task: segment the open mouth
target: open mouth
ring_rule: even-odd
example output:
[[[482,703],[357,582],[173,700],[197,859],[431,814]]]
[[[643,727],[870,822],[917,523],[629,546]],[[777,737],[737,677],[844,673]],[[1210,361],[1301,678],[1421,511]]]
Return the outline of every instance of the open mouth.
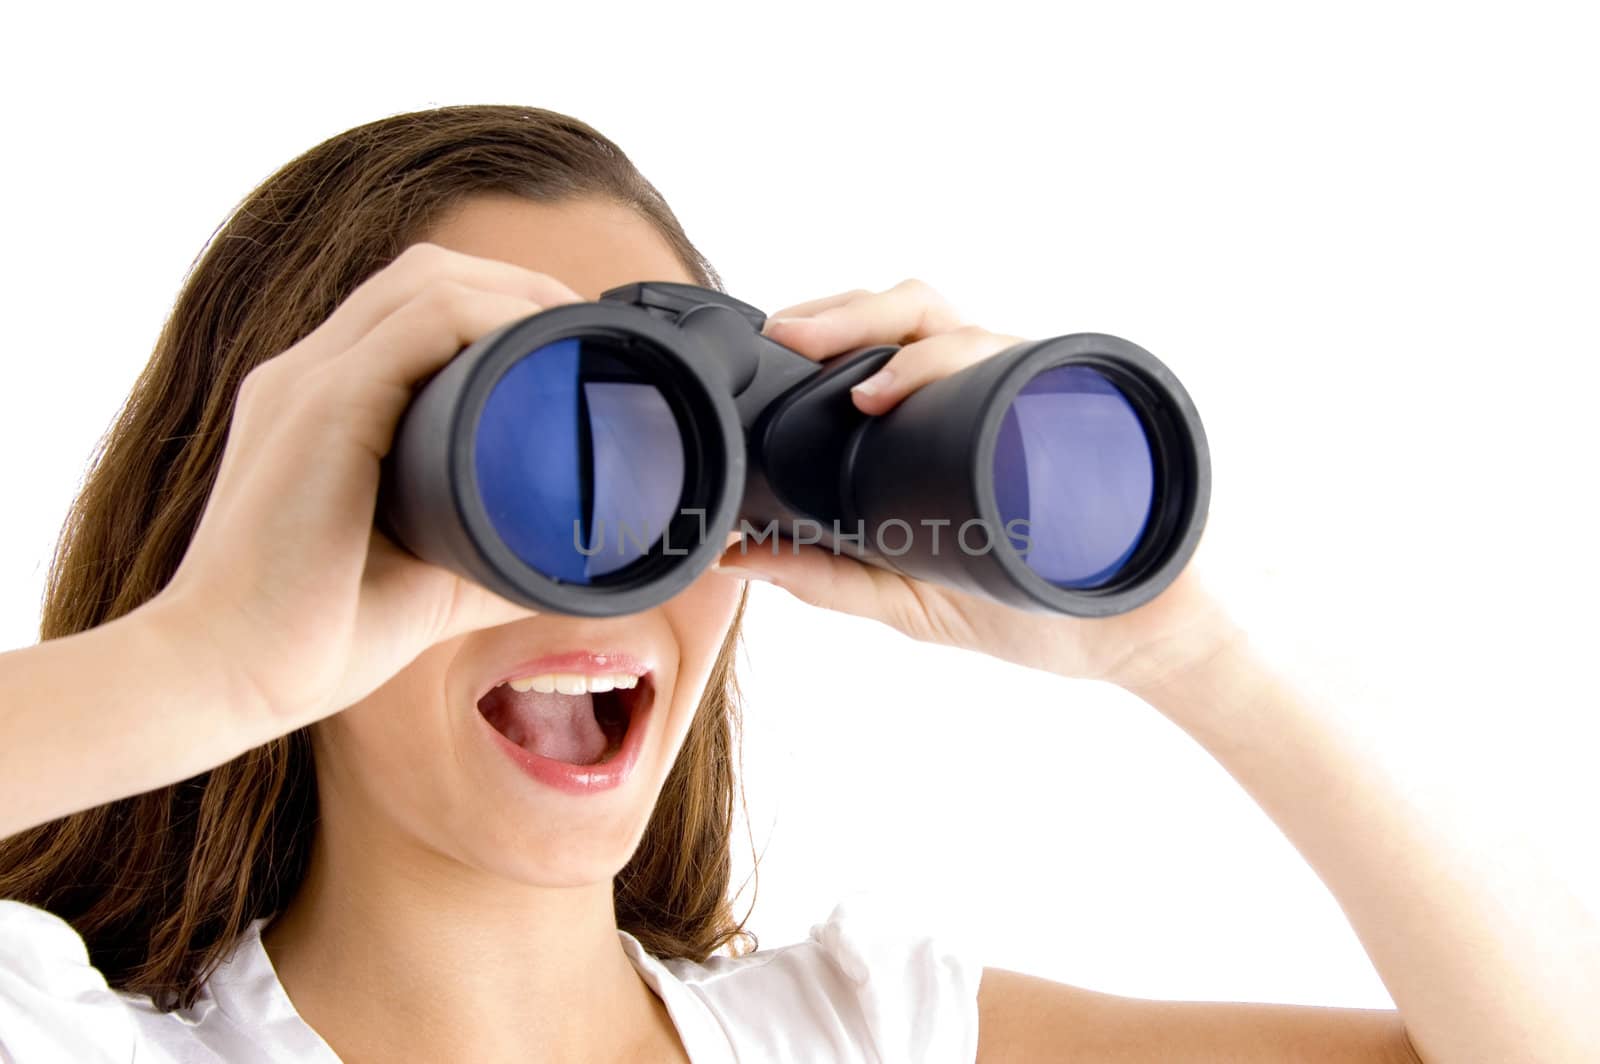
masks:
[[[477,703],[479,711],[489,724],[510,742],[532,755],[567,764],[585,766],[604,764],[620,754],[631,726],[642,717],[655,691],[649,674],[611,673],[545,673],[510,679],[489,690]]]

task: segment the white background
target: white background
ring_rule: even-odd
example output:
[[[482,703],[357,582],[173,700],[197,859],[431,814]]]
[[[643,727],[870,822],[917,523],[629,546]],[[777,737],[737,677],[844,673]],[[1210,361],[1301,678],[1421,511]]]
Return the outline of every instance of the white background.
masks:
[[[7,501],[0,529],[0,646],[31,643],[50,549],[90,452],[143,364],[188,265],[236,201],[278,165],[328,136],[382,115],[445,103],[518,101],[573,113],[614,138],[661,190],[736,295],[769,310],[823,294],[923,277],[988,328],[1031,337],[1094,329],[1130,337],[1169,363],[1194,395],[1211,438],[1216,484],[1202,558],[1214,588],[1303,682],[1327,692],[1422,794],[1449,795],[1492,856],[1502,833],[1533,840],[1596,900],[1595,502],[1597,343],[1597,41],[1580,4],[989,4],[929,6],[452,5],[123,7],[9,15],[4,169],[6,333],[0,428]],[[875,624],[818,612],[761,587],[749,618],[747,780],[764,873],[751,925],[769,946],[798,939],[843,896],[869,890],[896,918],[942,931],[991,962],[1118,994],[1388,1007],[1390,1000],[1332,897],[1271,822],[1201,748],[1151,708],[1112,687],[1027,673],[968,653],[919,647]]]

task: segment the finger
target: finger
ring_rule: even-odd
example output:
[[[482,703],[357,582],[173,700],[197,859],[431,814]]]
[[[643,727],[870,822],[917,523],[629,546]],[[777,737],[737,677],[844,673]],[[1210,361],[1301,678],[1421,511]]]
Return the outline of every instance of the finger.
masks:
[[[388,265],[362,281],[329,317],[292,350],[299,352],[296,361],[311,362],[331,358],[355,344],[396,311],[436,282],[447,281],[482,290],[532,301],[544,306],[583,301],[584,297],[556,278],[509,262],[465,254],[424,241],[408,247]]]
[[[872,294],[868,289],[856,288],[848,291],[798,304],[773,313],[767,319],[769,323],[778,320],[811,316],[822,311]]]
[[[451,280],[434,280],[389,314],[335,362],[347,364],[352,371],[375,380],[408,387],[443,366],[463,348],[504,325],[540,312],[547,308],[531,298],[479,289]]]
[[[887,290],[848,300],[809,316],[770,323],[766,335],[808,357],[821,360],[859,347],[881,344],[906,344],[957,328],[961,323],[959,314],[941,294],[919,279],[908,279]]]
[[[530,316],[546,308],[529,299],[471,288],[453,281],[435,281],[405,304],[395,309],[346,353],[315,368],[295,383],[326,394],[326,399],[348,410],[352,405],[365,415],[358,421],[363,440],[380,455],[387,452],[396,423],[413,396],[415,385],[447,364],[465,346],[508,323]]]
[[[876,373],[855,385],[850,391],[857,407],[865,413],[882,414],[891,409],[907,396],[931,382],[951,375],[975,363],[1025,341],[1018,337],[993,333],[976,326],[963,326],[951,331],[906,345],[893,355]]]

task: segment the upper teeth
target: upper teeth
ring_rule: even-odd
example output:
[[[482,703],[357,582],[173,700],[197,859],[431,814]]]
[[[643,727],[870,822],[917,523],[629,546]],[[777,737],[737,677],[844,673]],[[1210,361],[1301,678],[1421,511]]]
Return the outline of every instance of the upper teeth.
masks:
[[[511,679],[505,682],[514,690],[520,692],[536,691],[543,693],[581,694],[606,692],[615,689],[631,689],[637,685],[638,677],[632,674],[616,673],[592,675],[560,673],[551,673]]]

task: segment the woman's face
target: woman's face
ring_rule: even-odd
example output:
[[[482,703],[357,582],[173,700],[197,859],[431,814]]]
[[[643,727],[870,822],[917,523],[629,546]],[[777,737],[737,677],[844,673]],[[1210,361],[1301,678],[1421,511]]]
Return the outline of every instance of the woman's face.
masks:
[[[412,851],[400,864],[431,857],[531,885],[574,886],[610,881],[634,852],[694,714],[737,607],[739,580],[709,572],[665,605],[635,615],[597,620],[544,614],[436,644],[362,702],[316,725],[313,731],[324,843],[355,848],[366,860]],[[650,224],[628,208],[602,200],[546,205],[509,197],[472,199],[427,236],[431,241],[462,252],[508,261],[555,277],[590,300],[612,286],[638,280],[695,281]],[[616,786],[577,794],[545,782],[525,769],[512,742],[577,762],[591,760],[617,736],[597,726],[590,709],[598,704],[605,713],[626,706],[632,717],[625,746],[638,745],[632,769]],[[480,695],[506,678],[558,674],[569,691],[573,675],[597,676],[648,669],[634,690],[591,695],[515,691],[503,685],[480,704]],[[568,659],[525,668],[525,664],[557,656]],[[603,655],[632,659],[618,665]]]

